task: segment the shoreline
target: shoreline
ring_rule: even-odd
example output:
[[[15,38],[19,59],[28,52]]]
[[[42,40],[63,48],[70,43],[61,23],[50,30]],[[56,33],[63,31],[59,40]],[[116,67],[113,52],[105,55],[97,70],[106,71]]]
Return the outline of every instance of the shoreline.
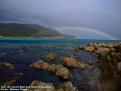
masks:
[[[0,39],[6,39],[10,38],[13,39],[11,38],[21,39],[25,38],[26,39],[60,39],[71,40],[69,39],[78,40],[89,40],[102,41],[117,41],[121,42],[121,40],[116,40],[102,39],[82,39],[76,38],[72,38],[58,37],[0,37]]]

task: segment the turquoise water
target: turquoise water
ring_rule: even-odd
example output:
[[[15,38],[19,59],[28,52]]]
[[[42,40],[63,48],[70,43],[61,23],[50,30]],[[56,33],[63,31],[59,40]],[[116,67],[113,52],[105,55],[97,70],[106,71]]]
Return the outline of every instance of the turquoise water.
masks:
[[[76,52],[74,50],[75,47],[79,45],[85,45],[89,43],[103,43],[101,42],[108,43],[116,43],[121,41],[107,40],[90,40],[72,39],[62,39],[56,38],[58,39],[52,38],[0,38],[0,61],[3,61],[11,63],[15,66],[15,69],[11,71],[7,71],[7,72],[2,69],[0,69],[0,82],[4,81],[4,79],[6,79],[8,75],[8,73],[11,74],[17,72],[22,72],[24,75],[17,80],[13,85],[28,85],[34,80],[40,80],[44,82],[49,82],[54,84],[55,85],[60,84],[58,83],[64,82],[64,80],[57,77],[47,72],[48,71],[37,70],[30,68],[29,65],[35,62],[40,59],[45,61],[49,63],[60,64],[61,64],[60,57],[68,55],[72,55],[77,56],[80,58],[80,62],[88,61],[88,60],[93,62],[94,64],[94,66],[93,67],[89,69],[83,70],[77,69],[79,68],[70,69],[70,71],[72,75],[70,79],[71,82],[76,86],[77,86],[80,91],[97,91],[97,89],[99,82],[99,76],[100,71],[96,62],[98,61],[98,59],[97,55],[91,54],[84,51]],[[48,62],[46,56],[50,53],[55,53],[57,56],[57,60],[54,62]]]
[[[0,43],[62,43],[71,44],[75,44],[84,45],[90,43],[116,43],[121,41],[121,40],[97,40],[83,39],[71,39],[57,38],[31,38],[33,37],[28,38],[24,37],[26,38],[19,38],[7,37],[9,38],[5,37],[7,38],[0,38]]]

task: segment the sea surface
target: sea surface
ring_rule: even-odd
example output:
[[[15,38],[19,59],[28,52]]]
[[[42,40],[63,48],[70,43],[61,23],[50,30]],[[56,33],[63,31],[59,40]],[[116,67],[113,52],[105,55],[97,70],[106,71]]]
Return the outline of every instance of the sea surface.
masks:
[[[82,70],[83,69],[76,68],[70,69],[70,71],[72,75],[70,79],[71,82],[81,91],[97,91],[98,85],[99,87],[100,72],[99,65],[97,61],[99,61],[97,55],[91,54],[84,51],[76,52],[74,50],[75,47],[81,45],[79,46],[83,46],[90,43],[116,43],[120,41],[116,40],[96,40],[78,39],[71,39],[53,38],[0,38],[0,61],[4,62],[8,62],[14,65],[15,66],[14,70],[9,71],[5,71],[2,69],[0,69],[0,82],[2,82],[6,79],[10,77],[7,77],[13,73],[18,72],[24,73],[23,74],[13,85],[17,85],[17,86],[21,85],[25,86],[30,85],[30,83],[34,80],[38,80],[49,83],[53,83],[55,86],[63,82],[64,82],[64,80],[57,77],[52,74],[48,73],[47,71],[41,70],[32,69],[29,65],[39,60],[43,60],[49,63],[58,64],[62,64],[60,58],[63,56],[69,55],[70,56],[72,55],[77,56],[80,58],[80,62],[91,61],[92,61],[93,65],[92,67]],[[57,56],[57,60],[53,62],[48,62],[46,56],[51,53],[55,53]]]

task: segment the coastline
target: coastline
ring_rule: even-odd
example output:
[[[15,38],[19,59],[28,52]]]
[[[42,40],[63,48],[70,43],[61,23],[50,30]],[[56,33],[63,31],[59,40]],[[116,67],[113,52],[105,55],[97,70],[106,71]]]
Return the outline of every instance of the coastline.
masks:
[[[19,69],[16,74],[18,75],[9,74],[13,77],[16,76],[18,77],[16,79],[10,78],[10,81],[12,85],[15,83],[19,85],[29,85],[31,84],[33,80],[36,84],[39,81],[43,81],[43,82],[47,83],[47,79],[51,79],[49,81],[57,86],[57,84],[60,84],[67,81],[60,79],[65,78],[70,78],[69,83],[72,87],[73,85],[76,87],[81,91],[81,89],[93,89],[92,91],[97,91],[97,89],[101,89],[98,91],[113,91],[112,89],[111,87],[112,85],[107,83],[111,80],[112,84],[116,84],[113,88],[117,89],[115,90],[114,91],[118,91],[118,87],[121,87],[117,84],[119,83],[120,85],[120,73],[119,75],[117,69],[114,69],[118,66],[120,71],[120,60],[118,59],[120,56],[120,51],[117,50],[120,49],[120,43],[110,44],[106,44],[98,41],[92,42],[92,40],[89,40],[90,42],[83,46],[81,46],[85,40],[81,41],[77,40],[76,41],[72,40],[66,40],[68,41],[62,40],[58,41],[60,40],[53,41],[53,39],[51,40],[47,40],[51,38],[49,38],[46,40],[41,39],[43,40],[42,41],[38,40],[37,39],[33,40],[33,37],[29,38],[29,40],[34,41],[30,44],[24,44],[26,39],[27,38],[20,37],[18,39],[23,41],[20,41],[22,44],[16,44],[18,40],[13,41],[4,41],[9,44],[5,44],[1,42],[0,42],[2,46],[0,46],[1,50],[1,56],[0,54],[1,62],[5,62],[7,63],[2,63],[3,66],[8,66],[3,68],[6,68]],[[26,83],[19,81],[22,80],[27,79],[28,79],[28,75],[30,77],[29,81]],[[89,68],[85,68],[86,66],[82,64],[85,63],[90,65],[90,67]],[[7,39],[16,39],[18,38],[12,37],[7,37]],[[23,75],[24,79],[20,78],[20,80],[18,78],[22,76],[20,75]],[[111,73],[115,73],[116,71],[116,77]],[[83,88],[81,88],[79,84],[83,84],[82,85]],[[73,76],[71,79],[70,72]],[[47,73],[52,73],[50,72],[54,73],[51,75]],[[18,82],[13,82],[13,80],[15,80]],[[109,87],[109,90],[102,90],[104,89],[108,89]],[[111,70],[109,72],[107,68]],[[54,69],[58,69],[55,72]],[[101,80],[98,78],[101,76]],[[84,81],[83,78],[87,78]],[[38,81],[34,81],[36,78]],[[68,69],[71,67],[73,69]],[[37,40],[37,44],[35,41],[36,40]],[[33,65],[34,66],[29,66],[29,65]],[[101,75],[100,74],[100,69],[101,71]],[[59,63],[63,62],[63,64]],[[70,82],[72,82],[72,86],[71,84]],[[87,87],[83,87],[83,85],[85,86]],[[29,43],[30,41],[27,40]],[[78,67],[79,69],[75,68]],[[38,44],[39,41],[40,44]],[[99,59],[96,58],[99,57]],[[113,58],[113,60],[110,59]],[[110,79],[107,78],[111,77],[110,78]],[[108,86],[108,87],[105,86],[109,85]],[[52,45],[50,44],[53,43]],[[114,61],[117,60],[119,61]],[[41,76],[39,75],[42,74]]]
[[[96,40],[109,41],[119,41],[120,43],[121,40],[114,40],[104,39],[106,40],[102,39],[84,39],[76,38],[72,38],[60,37],[0,37],[0,39],[6,39],[10,38],[23,39],[23,38],[28,39],[69,39],[82,40]]]

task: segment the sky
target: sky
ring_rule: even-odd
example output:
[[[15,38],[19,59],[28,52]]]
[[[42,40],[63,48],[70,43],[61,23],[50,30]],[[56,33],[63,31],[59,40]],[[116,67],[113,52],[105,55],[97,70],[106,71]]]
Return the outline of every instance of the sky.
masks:
[[[78,38],[87,39],[121,39],[121,0],[0,0],[0,22],[7,23],[32,23],[37,24],[48,27],[53,28],[57,30],[62,33],[73,35],[74,35]]]

